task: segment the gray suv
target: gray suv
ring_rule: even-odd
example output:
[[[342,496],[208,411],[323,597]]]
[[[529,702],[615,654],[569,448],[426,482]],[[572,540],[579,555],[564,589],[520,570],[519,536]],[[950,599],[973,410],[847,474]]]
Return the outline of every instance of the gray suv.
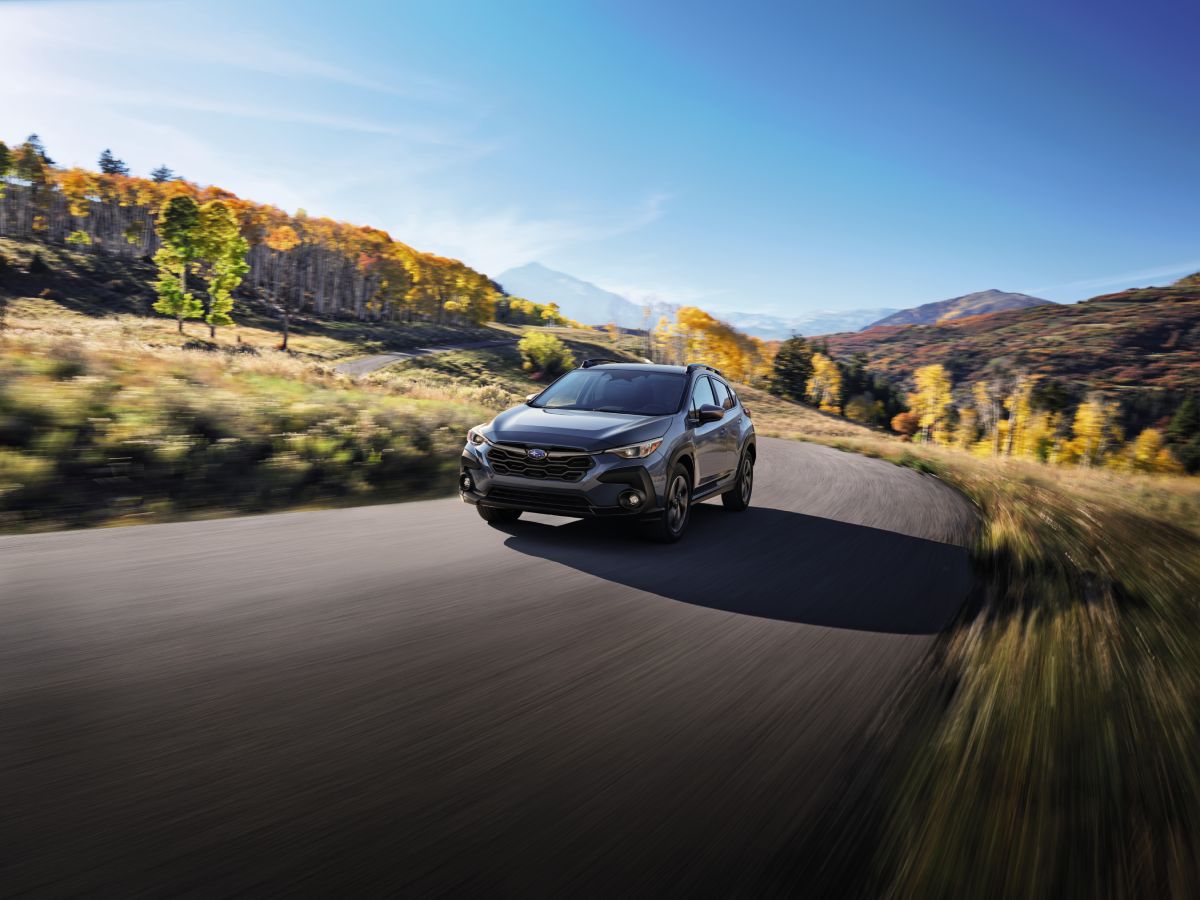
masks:
[[[517,407],[505,411],[489,423],[471,429],[462,454],[459,486],[463,501],[475,505],[481,517],[490,523],[513,522],[525,511],[576,517],[625,517],[642,523],[654,538],[668,543],[678,540],[687,525],[691,504],[719,494],[726,509],[745,510],[751,498],[756,447],[751,416],[719,371],[707,365],[674,366],[588,360]]]

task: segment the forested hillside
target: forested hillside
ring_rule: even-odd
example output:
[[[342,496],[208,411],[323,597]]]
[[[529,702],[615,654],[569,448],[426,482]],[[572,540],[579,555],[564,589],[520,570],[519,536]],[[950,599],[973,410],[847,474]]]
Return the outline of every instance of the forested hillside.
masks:
[[[894,379],[908,381],[915,369],[935,363],[944,365],[956,380],[976,381],[997,364],[1053,379],[1080,390],[1184,389],[1200,387],[1200,286],[1194,277],[1169,286],[1129,290],[1069,305],[1048,305],[951,320],[934,325],[874,328],[862,332],[831,335],[824,339],[833,354],[848,357],[863,353],[871,367]]]
[[[379,229],[283,211],[276,207],[243,199],[224,189],[189,182],[161,166],[148,178],[133,177],[126,166],[107,150],[100,156],[99,171],[56,166],[35,134],[11,149],[0,141],[0,236],[74,246],[111,256],[150,259],[163,248],[161,215],[171,198],[189,197],[200,209],[217,202],[231,213],[245,245],[244,261],[249,265],[240,291],[252,292],[277,308],[283,316],[299,313],[371,321],[483,322],[491,320],[565,323],[556,309],[505,296],[489,278],[458,261],[418,251]]]

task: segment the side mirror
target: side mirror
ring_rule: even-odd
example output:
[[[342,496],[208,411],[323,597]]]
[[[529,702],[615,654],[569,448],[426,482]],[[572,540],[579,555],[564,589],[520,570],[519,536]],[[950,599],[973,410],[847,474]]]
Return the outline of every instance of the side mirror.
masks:
[[[724,418],[725,412],[721,407],[710,404],[704,404],[699,408],[697,416],[699,424],[702,424],[719,421]]]

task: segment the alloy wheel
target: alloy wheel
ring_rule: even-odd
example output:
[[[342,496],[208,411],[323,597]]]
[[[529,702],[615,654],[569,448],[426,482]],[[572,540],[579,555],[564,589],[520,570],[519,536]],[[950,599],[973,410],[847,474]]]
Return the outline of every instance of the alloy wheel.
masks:
[[[687,518],[689,502],[689,493],[687,481],[683,475],[677,475],[672,482],[668,495],[667,512],[667,524],[672,534],[678,534],[683,528]]]

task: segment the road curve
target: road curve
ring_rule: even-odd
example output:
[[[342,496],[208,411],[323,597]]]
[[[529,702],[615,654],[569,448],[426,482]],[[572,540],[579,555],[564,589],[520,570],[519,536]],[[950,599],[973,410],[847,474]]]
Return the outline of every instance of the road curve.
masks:
[[[361,375],[376,371],[403,360],[411,358],[456,350],[478,349],[495,346],[507,345],[514,342],[507,340],[488,340],[425,348],[418,348],[408,351],[399,351],[362,357],[339,363],[333,367],[335,371],[348,375]]]
[[[137,896],[333,893],[349,895],[754,894],[802,889],[779,876],[797,877],[797,836],[839,792],[857,742],[960,605],[969,579],[962,543],[973,521],[967,503],[937,480],[886,463],[811,445],[763,439],[753,508],[738,515],[710,502],[697,509],[689,532],[677,546],[644,545],[615,528],[535,516],[496,530],[457,499],[0,539],[0,796],[6,798],[0,880],[7,894]]]

